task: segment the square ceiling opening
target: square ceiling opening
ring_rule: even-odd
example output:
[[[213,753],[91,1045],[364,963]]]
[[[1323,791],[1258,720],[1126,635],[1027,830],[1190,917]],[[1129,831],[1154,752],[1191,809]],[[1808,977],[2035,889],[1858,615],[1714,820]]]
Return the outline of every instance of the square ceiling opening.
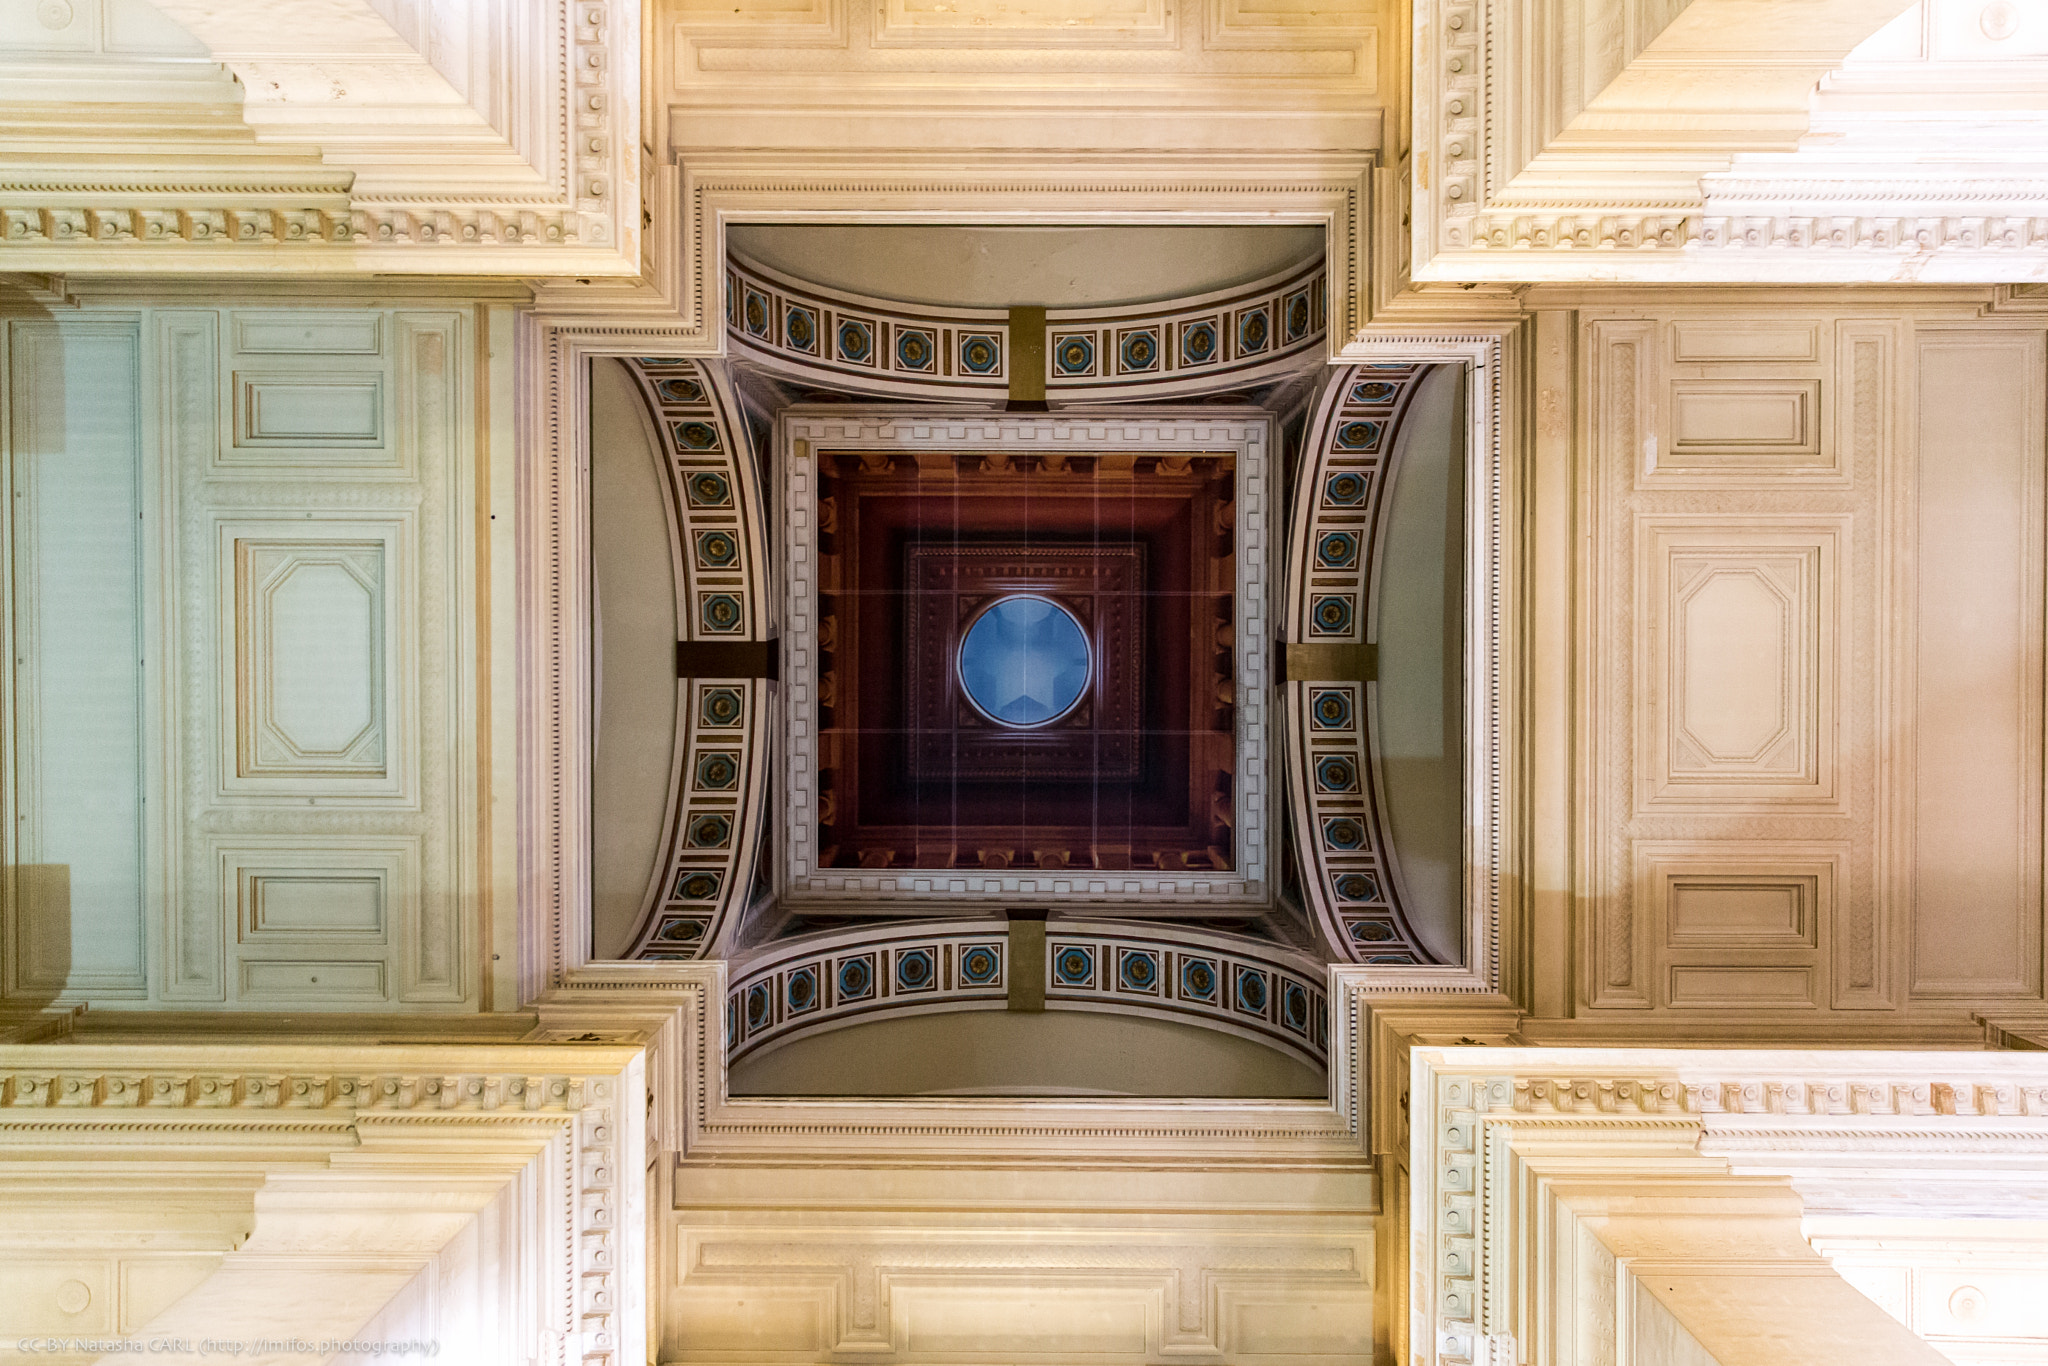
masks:
[[[786,607],[788,770],[785,896],[843,902],[882,898],[1258,903],[1267,899],[1264,666],[1270,420],[1265,414],[958,418],[793,413],[782,421],[784,532],[790,549]]]

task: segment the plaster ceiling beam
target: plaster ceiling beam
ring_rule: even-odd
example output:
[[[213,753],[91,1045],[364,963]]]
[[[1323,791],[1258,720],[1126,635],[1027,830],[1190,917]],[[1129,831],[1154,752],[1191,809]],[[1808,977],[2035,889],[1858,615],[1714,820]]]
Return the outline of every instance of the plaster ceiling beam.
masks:
[[[1905,1213],[1949,1223],[1924,1229],[1932,1258],[1952,1253],[1971,1219],[2010,1229],[2016,1213],[2033,1221],[2022,1236],[2001,1238],[2001,1255],[2020,1268],[2039,1238],[2048,1146],[2048,1068],[2037,1054],[1726,1049],[1414,1048],[1411,1054],[1411,1244],[1417,1248],[1412,1349],[1428,1365],[1508,1361],[1559,1363],[1622,1356],[1623,1304],[1636,1285],[1659,1301],[1720,1366],[1769,1366],[1861,1360],[1934,1366],[1946,1360],[1896,1303],[1864,1293],[1915,1260],[1885,1241]],[[1983,1289],[1952,1298],[1952,1316],[2008,1329],[2025,1322],[1995,1305],[1985,1318]],[[2010,1347],[2024,1334],[2003,1330],[1996,1341]],[[2024,1305],[2025,1291],[1992,1292]]]
[[[473,1231],[480,1214],[504,1199],[516,1184],[537,1184],[554,1134],[537,1128],[517,1144],[475,1143],[473,1135],[412,1134],[409,1151],[387,1141],[381,1161],[365,1169],[275,1174],[254,1196],[254,1223],[249,1237],[223,1256],[211,1274],[138,1327],[134,1336],[159,1339],[327,1342],[350,1339],[444,1252]]]
[[[1847,239],[1816,240],[1811,224],[1777,223],[1762,235],[1712,222],[1708,180],[1745,158],[1790,155],[1808,138],[1816,119],[1815,92],[1859,47],[1909,10],[1913,0],[1693,0],[1633,50],[1610,42],[1602,64],[1570,53],[1563,8],[1551,0],[1421,0],[1416,12],[1415,73],[1416,172],[1412,278],[1417,282],[1511,280],[1886,279],[1896,274],[1897,234],[1881,222]],[[1804,249],[1846,244],[1876,249],[1822,259]],[[1757,201],[1744,211],[1784,219],[1785,205]],[[1568,78],[1575,69],[1581,78],[1612,70],[1599,90]],[[1615,69],[1614,50],[1628,57]]]
[[[0,1278],[0,1342],[27,1334],[88,1332],[144,1340],[337,1340],[377,1321],[408,1321],[449,1344],[454,1361],[642,1359],[646,1324],[637,1288],[645,1260],[645,1056],[636,1046],[536,1048],[514,1043],[243,1043],[215,1035],[211,1044],[149,1038],[0,1046],[0,1255]],[[243,1352],[241,1360],[304,1360],[305,1351]]]
[[[244,88],[243,117],[262,140],[317,147],[326,161],[356,171],[355,198],[362,203],[429,195],[503,198],[559,192],[560,187],[521,153],[479,105],[401,34],[369,0],[160,0],[160,6],[235,74]],[[477,92],[488,97],[496,87],[485,80]]]

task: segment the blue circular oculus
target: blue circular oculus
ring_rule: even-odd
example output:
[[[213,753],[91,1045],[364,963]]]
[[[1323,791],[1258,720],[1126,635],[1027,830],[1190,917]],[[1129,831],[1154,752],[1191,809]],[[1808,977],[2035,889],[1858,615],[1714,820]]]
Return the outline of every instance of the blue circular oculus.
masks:
[[[1046,597],[1018,593],[995,600],[976,617],[963,635],[957,654],[957,672],[962,689],[975,709],[995,723],[1016,729],[1045,726],[1072,712],[1086,693],[1092,670],[1092,654],[1085,629],[1071,611]]]

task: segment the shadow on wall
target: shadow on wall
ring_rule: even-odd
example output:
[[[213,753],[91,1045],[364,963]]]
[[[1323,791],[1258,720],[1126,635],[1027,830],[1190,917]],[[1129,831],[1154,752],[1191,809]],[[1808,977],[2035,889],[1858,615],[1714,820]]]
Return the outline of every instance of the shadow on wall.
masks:
[[[6,961],[4,1009],[0,1018],[31,1016],[48,1009],[68,985],[72,963],[72,870],[68,864],[15,864],[4,867],[9,936],[2,956]]]
[[[753,1096],[926,1096],[934,1095],[1109,1096],[1204,1098],[1322,1098],[1328,1093],[1325,1073],[1253,1040],[1194,1026],[1095,1012],[977,1010],[881,1020],[801,1037],[743,1058],[729,1073],[729,1093]]]

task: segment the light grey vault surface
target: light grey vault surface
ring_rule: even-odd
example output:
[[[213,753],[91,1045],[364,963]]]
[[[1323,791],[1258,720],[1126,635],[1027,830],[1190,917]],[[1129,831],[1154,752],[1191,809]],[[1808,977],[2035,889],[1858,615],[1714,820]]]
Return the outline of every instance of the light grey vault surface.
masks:
[[[734,1095],[1112,1095],[1166,1097],[1322,1098],[1327,1091],[1324,1074],[1257,1042],[1206,1029],[1122,1016],[1075,1011],[958,1011],[884,1020],[796,1039],[786,1046],[748,1057],[731,1070],[728,1089]]]

